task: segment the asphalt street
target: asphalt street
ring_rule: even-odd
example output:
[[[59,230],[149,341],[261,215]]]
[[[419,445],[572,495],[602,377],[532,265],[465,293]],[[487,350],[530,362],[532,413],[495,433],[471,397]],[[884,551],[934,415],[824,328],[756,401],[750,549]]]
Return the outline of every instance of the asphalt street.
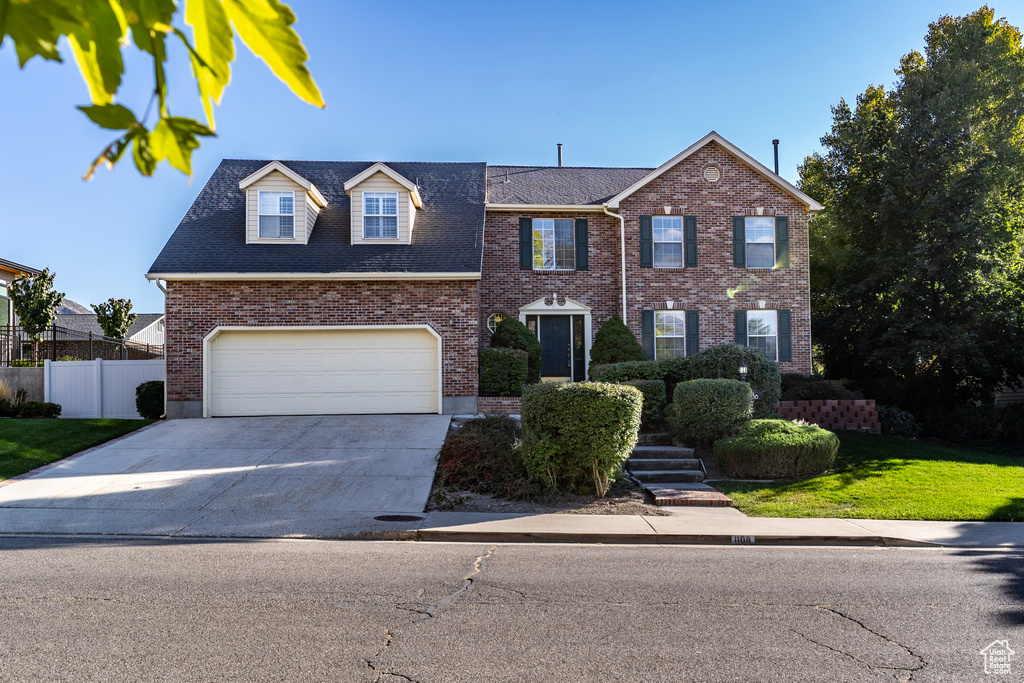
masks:
[[[0,538],[0,678],[4,681],[638,681],[989,681],[980,650],[1001,639],[1022,655],[1005,680],[1024,679],[1024,552],[1016,550],[555,545],[332,541],[212,541],[35,536]]]

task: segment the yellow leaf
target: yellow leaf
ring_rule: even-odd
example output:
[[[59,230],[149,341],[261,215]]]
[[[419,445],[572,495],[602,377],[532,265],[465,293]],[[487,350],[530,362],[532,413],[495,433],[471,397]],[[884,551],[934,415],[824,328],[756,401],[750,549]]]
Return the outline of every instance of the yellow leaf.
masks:
[[[150,143],[155,161],[158,162],[166,158],[173,167],[188,175],[191,175],[190,159],[182,149],[175,133],[165,119],[161,119],[150,135]]]
[[[325,107],[322,97],[305,64],[308,56],[297,34],[290,26],[295,22],[295,17],[290,8],[277,0],[224,0],[224,7],[240,37],[258,57],[262,58],[273,72],[300,98],[319,107]]]
[[[221,0],[187,0],[185,11],[185,20],[193,29],[194,49],[206,64],[206,68],[192,56],[193,72],[195,74],[209,125],[214,128],[213,103],[220,104],[223,91],[230,80],[230,64],[234,58],[233,32]]]

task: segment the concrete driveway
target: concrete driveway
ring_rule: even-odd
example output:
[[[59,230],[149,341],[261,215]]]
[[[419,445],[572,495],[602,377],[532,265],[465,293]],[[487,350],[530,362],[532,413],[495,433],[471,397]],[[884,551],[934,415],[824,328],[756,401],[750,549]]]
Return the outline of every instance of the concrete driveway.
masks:
[[[338,537],[369,531],[405,530],[417,524],[374,520],[380,515],[397,514],[423,516],[436,465],[435,457],[449,426],[449,415],[363,415],[353,416],[241,418],[169,421],[160,424],[0,488],[0,533],[70,533],[237,537]]]

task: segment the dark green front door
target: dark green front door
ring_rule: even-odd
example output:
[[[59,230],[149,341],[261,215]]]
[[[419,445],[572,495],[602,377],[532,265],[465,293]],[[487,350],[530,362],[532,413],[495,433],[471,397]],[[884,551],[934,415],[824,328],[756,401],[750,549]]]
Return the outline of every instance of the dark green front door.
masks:
[[[571,337],[570,316],[555,316],[541,315],[539,319],[539,335],[542,347],[542,377],[562,377],[569,378],[571,374],[571,352],[570,343]]]

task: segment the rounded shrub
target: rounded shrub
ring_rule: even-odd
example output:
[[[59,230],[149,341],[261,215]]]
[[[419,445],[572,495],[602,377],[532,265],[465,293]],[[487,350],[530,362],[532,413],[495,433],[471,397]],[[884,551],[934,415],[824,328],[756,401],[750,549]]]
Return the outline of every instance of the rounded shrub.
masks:
[[[137,386],[136,391],[136,410],[143,419],[155,420],[160,418],[164,413],[164,382],[160,381],[146,381]]]
[[[591,380],[597,382],[608,382],[617,383],[640,380],[656,380],[663,379],[665,370],[660,361],[648,361],[628,361],[617,363],[594,365],[591,369]]]
[[[707,444],[735,432],[739,426],[750,418],[753,404],[752,390],[749,385],[737,380],[717,379],[699,379],[682,382],[676,385],[673,396],[673,403],[667,415],[670,430],[676,440],[690,444]]]
[[[590,352],[590,369],[597,365],[633,361],[643,361],[647,359],[642,347],[631,330],[627,327],[616,314],[605,321],[595,335]]]
[[[536,335],[517,319],[509,317],[499,323],[491,337],[491,347],[503,347],[523,350],[527,353],[528,369],[526,382],[531,383],[540,382],[542,347]]]
[[[689,379],[739,379],[738,367],[744,363],[748,368],[747,381],[753,389],[760,392],[760,399],[755,402],[755,410],[760,413],[775,413],[781,392],[781,378],[778,365],[760,350],[736,344],[729,343],[709,347],[688,358]]]
[[[520,349],[497,347],[483,347],[479,352],[480,394],[486,396],[520,396],[528,371],[528,356],[526,352]]]
[[[661,380],[634,380],[622,382],[621,384],[635,387],[643,393],[642,422],[643,427],[649,427],[661,421],[664,416],[664,410],[667,400],[665,381]]]
[[[55,418],[59,417],[62,411],[62,406],[58,404],[50,402],[30,401],[26,401],[19,404],[17,408],[17,418]]]
[[[598,498],[603,497],[610,486],[612,478],[629,456],[636,443],[641,419],[643,396],[637,387],[602,383],[579,382],[575,383],[544,383],[525,387],[522,399],[523,459],[530,476],[547,487],[579,491],[591,490]]]
[[[831,432],[813,425],[798,425],[785,420],[772,420],[766,419],[749,421],[736,437],[719,440],[714,443],[714,456],[723,473],[733,477],[764,479],[799,477],[823,473],[831,467],[834,462],[840,443],[838,437]]]

